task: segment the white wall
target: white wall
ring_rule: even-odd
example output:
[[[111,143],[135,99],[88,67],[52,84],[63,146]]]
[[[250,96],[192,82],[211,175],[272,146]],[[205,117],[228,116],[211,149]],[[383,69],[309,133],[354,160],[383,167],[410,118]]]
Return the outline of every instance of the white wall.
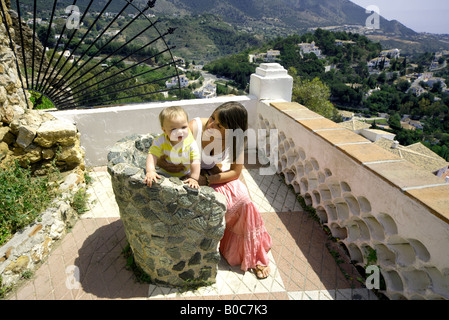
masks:
[[[187,112],[190,118],[199,117],[208,118],[219,105],[231,101],[237,101],[243,104],[248,112],[248,128],[255,128],[257,121],[257,102],[261,99],[280,99],[291,102],[293,80],[282,66],[276,63],[266,63],[257,68],[256,73],[251,76],[250,95],[246,96],[220,97],[208,99],[202,99],[122,105],[111,107],[80,110],[56,111],[50,113],[56,117],[74,122],[81,134],[81,145],[86,150],[85,158],[86,166],[90,167],[107,165],[108,150],[119,140],[133,134],[162,133],[158,118],[160,111],[164,108],[175,105],[182,106]],[[248,149],[252,150],[256,147],[248,144]]]
[[[449,256],[446,251],[449,244],[449,225],[416,199],[404,194],[404,190],[381,175],[378,165],[382,162],[384,166],[392,165],[391,172],[395,172],[398,167],[407,166],[406,160],[387,161],[367,161],[361,164],[340,149],[349,146],[361,145],[368,155],[377,147],[369,142],[356,142],[350,139],[333,144],[320,136],[320,132],[333,133],[333,138],[346,129],[331,126],[320,129],[310,130],[288,115],[270,105],[270,100],[258,104],[259,128],[275,127],[279,130],[279,172],[283,173],[286,181],[305,199],[307,204],[314,207],[323,224],[327,225],[334,236],[347,246],[352,259],[363,267],[368,263],[366,248],[376,249],[378,265],[387,283],[387,295],[393,299],[405,297],[409,299],[449,299]],[[415,181],[424,184],[429,183],[424,181]]]
[[[111,147],[119,140],[133,134],[162,133],[160,126],[158,117],[161,110],[167,107],[178,105],[183,107],[188,114],[190,119],[197,117],[201,117],[208,118],[217,107],[223,103],[230,101],[237,101],[243,104],[248,111],[249,117],[249,126],[254,127],[256,116],[255,117],[257,99],[253,96],[237,96],[233,97],[202,99],[166,102],[135,104],[110,107],[80,110],[56,111],[50,113],[57,118],[65,119],[75,123],[81,135],[81,145],[85,150],[85,161],[87,167],[102,166],[107,165],[107,155]]]

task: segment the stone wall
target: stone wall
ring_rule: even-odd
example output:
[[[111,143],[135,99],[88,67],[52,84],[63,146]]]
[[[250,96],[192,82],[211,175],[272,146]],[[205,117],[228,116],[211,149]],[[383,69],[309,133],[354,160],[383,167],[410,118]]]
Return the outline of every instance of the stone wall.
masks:
[[[29,100],[29,94],[23,90],[17,67],[15,56],[10,46],[10,42],[4,21],[0,21],[0,167],[7,167],[12,161],[17,160],[23,167],[30,165],[34,172],[39,175],[44,175],[53,162],[62,171],[77,169],[84,170],[84,151],[80,145],[80,136],[76,127],[73,123],[56,119],[55,117],[42,111],[27,109],[32,105]],[[14,39],[15,32],[13,25],[14,19],[6,12],[6,22],[9,26],[10,35]]]
[[[0,18],[0,121],[5,125],[9,125],[15,117],[20,116],[27,108],[26,98],[22,87],[21,80],[18,74],[16,60],[13,52],[11,48],[6,26],[4,21]],[[15,32],[12,28],[12,20],[9,14],[6,12],[6,23],[8,23],[11,37],[14,37]],[[3,4],[4,4],[4,0],[0,0]]]
[[[78,218],[78,215],[71,205],[70,200],[77,191],[86,187],[83,173],[70,173],[64,180],[58,189],[61,193],[61,197],[55,199],[51,205],[42,213],[31,224],[15,234],[9,241],[0,247],[0,275],[1,281],[0,285],[5,288],[14,286],[23,276],[25,272],[35,271],[39,265],[48,255],[55,242],[61,239],[66,233],[68,229],[73,227]]]
[[[17,161],[24,167],[29,165],[36,175],[45,175],[50,166],[56,165],[60,171],[74,170],[64,181],[60,186],[61,196],[31,224],[18,232],[5,244],[0,249],[0,276],[4,287],[12,286],[21,279],[24,272],[35,270],[36,266],[47,256],[54,242],[60,239],[65,233],[67,227],[72,227],[77,218],[77,214],[71,206],[70,200],[78,189],[84,187],[84,151],[80,145],[80,135],[75,125],[71,122],[59,120],[53,116],[43,111],[27,109],[32,105],[29,101],[29,94],[23,90],[17,67],[16,58],[10,46],[10,42],[5,23],[8,23],[11,36],[13,40],[16,33],[13,27],[13,20],[7,11],[5,22],[0,17],[0,170],[11,165],[11,161]],[[10,3],[6,0],[0,0],[4,6]]]
[[[154,135],[136,135],[119,141],[110,151],[108,155],[108,170],[111,175],[112,185],[128,241],[132,249],[136,263],[148,274],[155,283],[173,286],[181,286],[198,283],[202,284],[215,282],[220,255],[218,251],[218,245],[224,233],[225,224],[224,217],[226,210],[226,200],[224,196],[215,192],[211,187],[202,187],[198,190],[189,188],[179,178],[164,178],[150,188],[144,184],[146,156],[153,140]]]

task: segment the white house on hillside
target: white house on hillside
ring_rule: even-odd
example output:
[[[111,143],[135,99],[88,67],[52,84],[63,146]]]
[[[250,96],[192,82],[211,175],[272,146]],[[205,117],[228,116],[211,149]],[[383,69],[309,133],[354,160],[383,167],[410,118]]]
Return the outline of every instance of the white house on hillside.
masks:
[[[381,51],[380,56],[382,57],[386,57],[392,59],[398,59],[400,56],[400,50],[398,49],[391,49],[389,50],[385,50]]]
[[[249,55],[249,60],[251,63],[255,61],[257,59],[261,59],[265,62],[274,62],[278,59],[280,55],[280,51],[278,50],[269,49],[266,53],[261,53],[253,55]]]
[[[386,57],[376,57],[368,62],[368,68],[374,69],[380,67],[383,62],[384,64],[384,69],[390,67],[390,59]]]
[[[316,46],[314,41],[311,43],[300,43],[296,45],[300,48],[301,55],[304,54],[308,54],[313,53],[320,59],[325,57],[322,55],[322,51],[317,47]]]
[[[187,77],[185,75],[181,75],[179,76],[180,84],[181,88],[187,87],[189,85],[189,81]],[[166,82],[166,86],[167,88],[171,88],[177,86],[178,84],[178,82],[177,77],[174,77],[167,81]]]
[[[217,97],[217,89],[215,85],[212,84],[208,84],[201,89],[194,92],[194,95],[201,99],[206,99],[213,98]]]
[[[349,40],[337,40],[339,39],[335,40],[335,44],[336,46],[351,45],[355,45],[356,43],[356,42]]]

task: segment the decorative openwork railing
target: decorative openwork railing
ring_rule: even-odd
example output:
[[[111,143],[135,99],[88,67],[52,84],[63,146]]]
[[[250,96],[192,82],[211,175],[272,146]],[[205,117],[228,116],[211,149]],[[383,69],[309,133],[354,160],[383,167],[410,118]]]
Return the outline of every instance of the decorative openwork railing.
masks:
[[[169,28],[163,33],[157,28],[162,24],[159,19],[152,20],[151,10],[157,1],[109,0],[73,0],[72,5],[66,0],[11,0],[11,15],[14,26],[7,26],[7,31],[19,68],[19,72],[24,90],[31,92],[34,106],[42,104],[46,98],[58,109],[68,109],[147,101],[163,100],[166,92],[180,90],[179,76],[174,57],[171,51],[174,47],[165,38],[174,32],[175,28]],[[1,3],[1,17],[9,10]],[[166,86],[167,80],[171,85]]]

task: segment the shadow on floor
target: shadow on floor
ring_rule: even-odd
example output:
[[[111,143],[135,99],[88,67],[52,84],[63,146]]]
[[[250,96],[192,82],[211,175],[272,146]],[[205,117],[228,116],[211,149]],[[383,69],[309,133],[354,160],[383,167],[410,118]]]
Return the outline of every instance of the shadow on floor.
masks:
[[[79,255],[74,264],[79,268],[80,282],[83,290],[99,298],[112,299],[127,299],[136,298],[138,299],[147,298],[148,294],[148,284],[138,283],[133,273],[126,268],[126,260],[124,256],[123,251],[127,243],[122,221],[118,220],[99,228],[85,240],[82,247],[79,251]]]
[[[334,242],[324,230],[320,223],[307,213],[302,210],[295,212],[274,212],[262,213],[267,229],[273,240],[272,252],[282,276],[287,291],[313,291],[326,290],[335,294],[338,289],[357,289],[363,287],[357,279],[361,278],[356,268],[350,263],[350,259],[338,243]],[[247,170],[256,182],[259,174],[257,170]],[[276,198],[267,197],[269,204],[275,208]],[[274,183],[276,179],[263,179],[262,184]],[[270,184],[264,187],[268,190],[274,189]],[[353,294],[352,299],[359,298]],[[288,191],[294,194],[293,189]]]
[[[128,244],[125,234],[122,221],[119,219],[114,222],[103,226],[99,228],[84,241],[82,246],[74,263],[79,269],[79,282],[81,285],[81,290],[100,299],[148,299],[150,283],[139,283],[134,273],[126,267],[127,262],[123,251]],[[224,270],[233,272],[241,277],[244,273],[239,266],[235,267],[231,267],[223,258],[218,267],[219,270]]]

